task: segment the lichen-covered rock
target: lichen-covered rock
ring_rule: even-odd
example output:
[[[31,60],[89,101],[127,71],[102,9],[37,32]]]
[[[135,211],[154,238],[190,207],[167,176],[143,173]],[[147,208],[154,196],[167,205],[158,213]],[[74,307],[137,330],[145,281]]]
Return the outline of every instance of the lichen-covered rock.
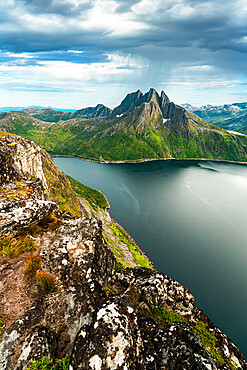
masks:
[[[147,318],[138,318],[138,324],[141,332],[144,349],[144,360],[147,370],[170,370],[174,369],[179,370],[189,370],[193,369],[204,370],[213,370],[217,369],[215,362],[200,340],[196,336],[192,328],[183,323],[177,323],[169,324],[167,329],[163,330],[153,319]]]
[[[20,349],[19,353],[15,353],[14,357],[11,362],[15,362],[14,370],[22,369],[26,369],[28,365],[27,365],[31,359],[38,360],[43,357],[52,358],[55,356],[55,352],[57,345],[56,340],[56,336],[45,327],[39,326],[35,326],[27,336],[24,341]]]
[[[165,369],[169,370],[173,369],[182,370],[198,369],[199,370],[216,370],[217,368],[214,361],[209,353],[205,348],[202,342],[195,334],[191,327],[183,323],[174,323],[169,325],[168,329],[166,331],[163,343],[163,362]]]
[[[56,205],[56,203],[48,201],[44,201],[36,199],[31,199],[27,200],[15,201],[6,200],[0,201],[0,235],[4,234],[7,235],[12,235],[19,232],[23,229],[31,226],[38,223],[39,221],[43,219],[52,212]]]
[[[104,303],[96,313],[88,330],[82,328],[79,332],[71,355],[70,370],[89,369],[95,370],[104,369],[120,370],[121,369],[146,369],[143,359],[143,344],[141,338],[141,334],[137,322],[137,317],[132,307],[125,301],[121,299],[112,299]]]
[[[0,343],[0,370],[9,370],[13,369],[13,364],[12,359],[15,353],[18,352],[18,344],[20,343],[20,339],[24,337],[24,338],[28,335],[31,328],[37,325],[40,321],[42,317],[43,313],[42,301],[37,299],[29,309],[25,313],[22,318],[17,320],[10,328],[3,333],[1,342]],[[35,346],[33,349],[35,350]]]
[[[126,269],[121,271],[118,275],[118,283],[125,288],[121,296],[137,309],[141,302],[147,304],[149,307],[154,306],[168,306],[173,311],[184,317],[190,319],[192,323],[197,321],[199,317],[199,312],[195,304],[195,301],[193,296],[189,290],[170,277],[157,271],[143,268],[136,268],[132,269]]]

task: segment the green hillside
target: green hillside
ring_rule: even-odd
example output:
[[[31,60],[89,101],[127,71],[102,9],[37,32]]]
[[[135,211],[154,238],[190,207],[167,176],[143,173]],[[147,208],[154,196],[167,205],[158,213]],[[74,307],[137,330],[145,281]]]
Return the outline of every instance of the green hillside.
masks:
[[[99,161],[139,161],[147,159],[177,158],[212,159],[247,162],[247,137],[231,134],[220,128],[206,122],[194,114],[170,102],[166,96],[159,96],[155,90],[150,90],[149,95],[140,95],[136,98],[134,93],[127,96],[120,106],[115,109],[110,116],[87,119],[76,118],[55,123],[50,123],[41,121],[21,112],[12,112],[0,115],[0,129],[9,132],[30,138],[52,155],[76,156],[81,158]],[[114,114],[114,112],[127,112],[120,115]],[[135,103],[133,107],[133,98]]]

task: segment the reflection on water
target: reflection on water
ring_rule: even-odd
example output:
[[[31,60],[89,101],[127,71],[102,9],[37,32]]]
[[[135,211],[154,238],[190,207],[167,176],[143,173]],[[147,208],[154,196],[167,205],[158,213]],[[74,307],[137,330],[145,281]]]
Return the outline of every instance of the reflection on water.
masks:
[[[55,158],[58,167],[68,174],[87,185],[102,190],[110,202],[112,216],[124,226],[144,249],[154,262],[157,269],[171,276],[189,288],[195,296],[197,305],[205,311],[215,324],[228,334],[234,340],[247,358],[247,336],[246,332],[247,322],[246,308],[247,304],[246,288],[247,284],[247,239],[246,235],[247,215],[247,166],[211,162],[181,161],[158,161],[139,164],[101,164],[88,162],[73,158]]]

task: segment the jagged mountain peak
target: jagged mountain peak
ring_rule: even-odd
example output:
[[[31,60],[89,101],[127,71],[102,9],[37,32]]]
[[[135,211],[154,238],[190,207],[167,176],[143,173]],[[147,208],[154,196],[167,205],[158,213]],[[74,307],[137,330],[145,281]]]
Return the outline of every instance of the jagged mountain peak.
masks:
[[[136,92],[133,92],[126,95],[126,96],[121,103],[121,104],[114,109],[111,116],[114,117],[127,113],[131,112],[132,111],[143,103],[148,103],[152,101],[155,101],[159,106],[162,99],[154,88],[150,88],[150,90],[144,94],[138,89]]]

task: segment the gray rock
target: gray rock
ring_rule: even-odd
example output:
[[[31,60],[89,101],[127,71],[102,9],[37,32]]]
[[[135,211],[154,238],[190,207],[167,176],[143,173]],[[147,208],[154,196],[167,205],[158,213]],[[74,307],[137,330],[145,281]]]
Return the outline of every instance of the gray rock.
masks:
[[[37,224],[41,220],[50,214],[55,207],[56,203],[34,199],[29,199],[27,200],[16,201],[4,200],[0,201],[0,235],[13,235],[19,232],[23,229],[31,226]]]

